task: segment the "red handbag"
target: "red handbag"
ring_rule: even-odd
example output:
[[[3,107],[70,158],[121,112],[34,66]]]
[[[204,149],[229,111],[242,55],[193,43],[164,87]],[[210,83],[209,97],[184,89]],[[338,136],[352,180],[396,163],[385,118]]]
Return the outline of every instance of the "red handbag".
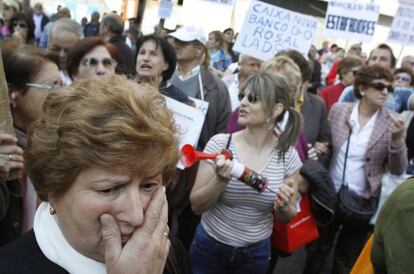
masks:
[[[310,207],[310,198],[308,194],[302,196],[300,203],[300,210],[297,214],[289,223],[283,224],[279,222],[275,217],[274,222],[272,239],[272,243],[274,247],[285,252],[290,253],[295,251],[318,238],[319,234],[316,221]]]

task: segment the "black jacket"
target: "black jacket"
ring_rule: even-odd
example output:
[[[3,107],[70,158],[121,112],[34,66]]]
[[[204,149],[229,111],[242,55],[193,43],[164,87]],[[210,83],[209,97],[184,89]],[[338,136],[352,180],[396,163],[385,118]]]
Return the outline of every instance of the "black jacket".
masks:
[[[130,77],[134,77],[136,75],[135,58],[135,57],[132,51],[125,42],[125,38],[121,35],[116,35],[111,37],[109,41],[112,45],[116,47],[117,51],[116,58],[115,57],[117,64],[116,69],[116,73],[126,75]]]
[[[335,215],[335,210],[337,203],[337,197],[334,185],[331,179],[328,171],[320,162],[309,159],[304,162],[302,167],[300,170],[300,174],[306,178],[309,181],[310,185],[311,209],[315,216],[318,225],[326,225],[330,223],[333,219]]]
[[[20,184],[18,180],[5,181],[0,177],[0,247],[6,244],[15,239],[21,235],[23,216],[23,197],[21,191]]]

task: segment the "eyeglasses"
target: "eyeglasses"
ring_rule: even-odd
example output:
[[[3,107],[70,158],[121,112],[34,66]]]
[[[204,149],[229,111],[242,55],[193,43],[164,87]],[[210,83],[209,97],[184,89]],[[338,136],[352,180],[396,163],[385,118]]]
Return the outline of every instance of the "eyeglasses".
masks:
[[[253,104],[259,99],[257,95],[254,95],[250,93],[247,95],[247,99],[249,103]],[[243,99],[246,95],[243,93],[239,93],[238,96],[239,101],[242,101]]]
[[[104,58],[101,60],[99,60],[95,58],[86,58],[82,60],[81,64],[86,67],[92,68],[96,68],[99,64],[100,62],[106,68],[110,68],[115,66],[116,65],[116,61],[114,59],[110,58]]]
[[[411,82],[411,78],[410,77],[402,76],[397,76],[399,75],[395,76],[395,80],[400,81],[407,82]]]
[[[378,82],[380,83],[371,83],[370,86],[374,88],[374,89],[378,91],[382,91],[386,88],[389,93],[391,93],[395,90],[394,89],[392,85],[386,85],[382,83]]]
[[[57,89],[63,86],[62,82],[59,82],[59,83],[51,85],[47,84],[31,83],[26,83],[25,85],[29,87],[33,87],[35,88],[42,89],[50,91]]]
[[[28,27],[26,23],[13,23],[12,26],[15,27],[19,26],[21,28],[27,28]]]

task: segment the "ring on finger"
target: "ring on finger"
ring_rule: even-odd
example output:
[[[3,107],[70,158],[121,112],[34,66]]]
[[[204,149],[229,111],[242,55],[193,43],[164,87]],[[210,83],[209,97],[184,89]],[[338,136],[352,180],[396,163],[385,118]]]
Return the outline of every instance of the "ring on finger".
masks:
[[[167,231],[164,231],[163,234],[165,238],[168,238],[169,235]]]

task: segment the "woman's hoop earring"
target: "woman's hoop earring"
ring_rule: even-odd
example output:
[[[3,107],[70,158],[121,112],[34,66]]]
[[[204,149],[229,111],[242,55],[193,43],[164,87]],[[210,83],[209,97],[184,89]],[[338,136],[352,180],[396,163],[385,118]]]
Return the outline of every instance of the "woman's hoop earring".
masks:
[[[56,210],[51,206],[50,205],[49,211],[50,215],[55,215],[56,214]]]

